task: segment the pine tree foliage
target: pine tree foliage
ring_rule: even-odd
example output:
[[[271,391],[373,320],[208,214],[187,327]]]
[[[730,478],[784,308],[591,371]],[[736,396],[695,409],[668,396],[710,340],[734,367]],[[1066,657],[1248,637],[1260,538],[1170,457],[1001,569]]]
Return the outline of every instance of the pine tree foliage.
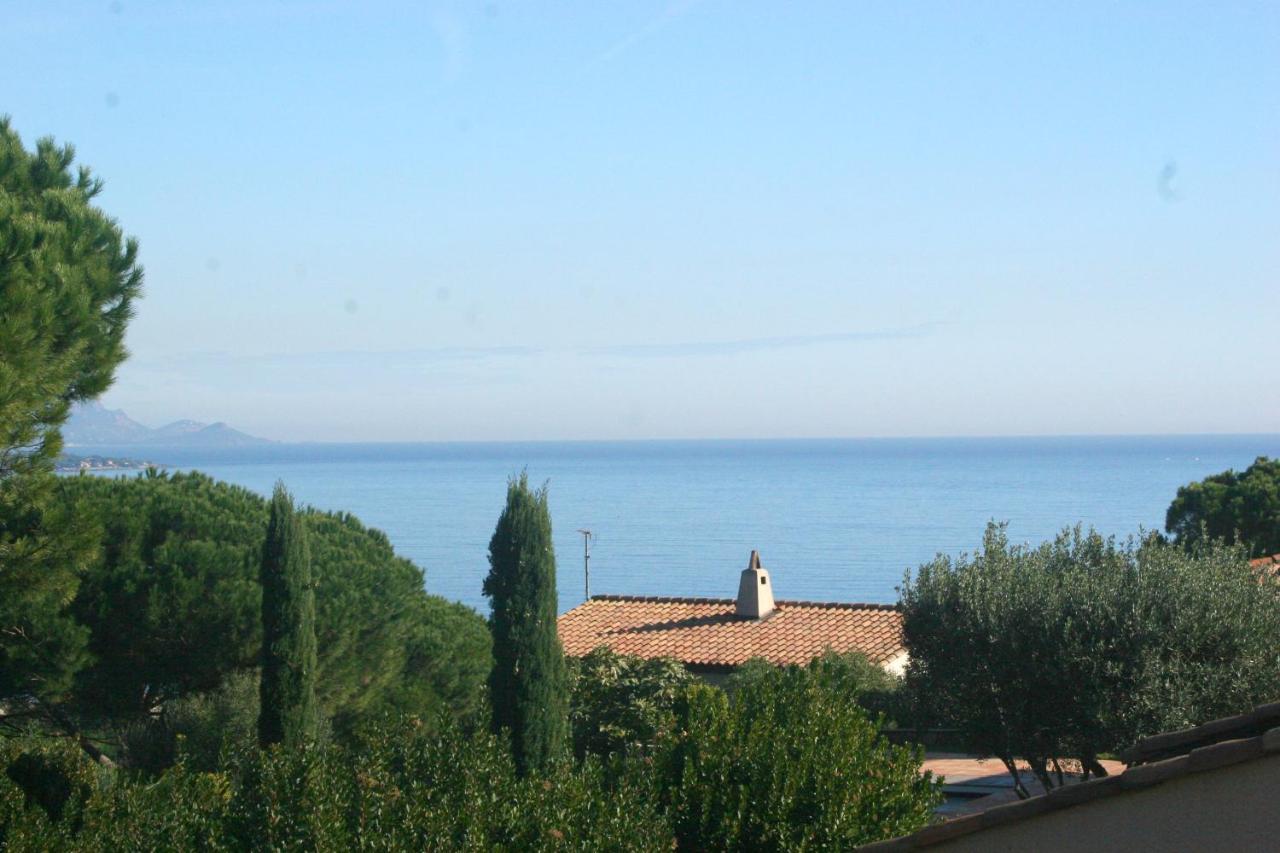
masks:
[[[546,487],[531,490],[525,473],[509,481],[506,506],[498,522],[489,547],[490,572],[482,587],[492,606],[490,625],[493,641],[494,664],[489,681],[493,731],[509,731],[516,763],[521,773],[544,771],[567,753],[569,691],[567,667],[556,629],[557,605],[554,553]]]
[[[260,579],[262,590],[262,623],[263,627],[259,724],[259,742],[263,747],[280,743],[296,746],[314,741],[317,731],[318,715],[315,691],[316,668],[315,596],[305,527],[283,485],[278,482],[274,491],[263,549]]]
[[[1166,530],[1175,537],[1177,543],[1189,547],[1199,544],[1203,538],[1220,539],[1229,544],[1241,543],[1254,557],[1280,554],[1280,460],[1265,457],[1259,457],[1244,471],[1229,470],[1180,487],[1166,514]]]
[[[73,403],[95,397],[110,385],[117,365],[126,357],[122,339],[143,279],[135,241],[126,239],[115,222],[92,204],[103,185],[85,166],[73,171],[74,150],[45,138],[28,152],[7,118],[0,117],[0,698],[19,696],[54,705],[67,693],[74,672],[86,662],[86,634],[65,612],[76,590],[76,568],[89,555],[89,532],[76,523],[76,513],[58,500],[59,485],[51,466],[62,445],[58,431]]]
[[[156,717],[178,700],[219,690],[233,674],[252,670],[255,687],[253,718],[257,717],[256,684],[262,641],[260,568],[270,503],[247,489],[191,473],[152,473],[124,478],[84,476],[61,478],[61,497],[96,529],[96,555],[86,565],[71,611],[89,635],[90,661],[77,672],[67,710],[101,728],[120,730]],[[485,681],[491,668],[490,637],[483,618],[472,609],[426,593],[422,569],[396,554],[386,536],[349,513],[329,513],[307,508],[298,513],[305,522],[316,598],[317,701],[338,735],[385,713],[412,713],[433,721],[439,708],[469,722],[481,712]]]

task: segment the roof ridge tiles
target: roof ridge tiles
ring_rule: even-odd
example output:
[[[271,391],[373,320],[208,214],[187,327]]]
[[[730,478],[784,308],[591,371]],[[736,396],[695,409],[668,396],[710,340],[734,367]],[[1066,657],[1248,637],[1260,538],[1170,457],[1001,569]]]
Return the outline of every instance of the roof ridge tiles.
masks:
[[[1272,702],[1258,706],[1244,713],[1218,719],[1185,729],[1165,732],[1142,739],[1121,754],[1122,760],[1131,765],[1158,760],[1172,752],[1185,747],[1193,747],[1201,741],[1236,732],[1247,737],[1280,725],[1280,702]]]
[[[729,599],[702,597],[658,596],[650,596],[626,594],[598,594],[591,596],[590,601],[605,601],[628,602],[708,604],[722,604],[731,605],[735,603],[735,599]]]
[[[588,601],[656,603],[735,605],[735,599],[724,598],[670,596],[652,596],[629,594],[594,594]],[[900,607],[896,604],[853,602],[842,602],[780,599],[776,603],[778,608],[786,607],[817,609],[837,609],[887,611],[899,611]]]

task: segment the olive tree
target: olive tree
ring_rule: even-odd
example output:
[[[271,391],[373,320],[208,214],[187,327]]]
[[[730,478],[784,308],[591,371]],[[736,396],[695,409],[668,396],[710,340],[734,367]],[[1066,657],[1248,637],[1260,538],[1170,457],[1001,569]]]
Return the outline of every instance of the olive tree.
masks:
[[[1150,538],[1122,543],[1076,527],[1037,547],[1010,545],[1004,525],[989,525],[979,552],[954,559],[941,555],[907,578],[901,591],[905,641],[910,653],[908,691],[937,718],[959,728],[973,750],[1000,758],[1012,771],[1016,759],[1024,759],[1046,788],[1062,783],[1066,759],[1088,774],[1106,775],[1096,756],[1124,748],[1140,737],[1243,710],[1280,693],[1280,602],[1275,585],[1257,583],[1242,549],[1205,542],[1187,551]]]

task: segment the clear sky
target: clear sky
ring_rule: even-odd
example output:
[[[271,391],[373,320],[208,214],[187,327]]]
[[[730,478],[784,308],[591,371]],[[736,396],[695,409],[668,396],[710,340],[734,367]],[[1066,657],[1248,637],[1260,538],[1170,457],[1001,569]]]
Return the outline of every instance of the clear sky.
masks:
[[[0,106],[29,144],[46,133],[70,142],[108,184],[100,203],[140,240],[148,282],[128,339],[133,354],[103,401],[152,426],[178,418],[218,421],[286,441],[1236,432],[1280,432],[1280,3],[549,3],[91,2],[3,0],[0,4]]]

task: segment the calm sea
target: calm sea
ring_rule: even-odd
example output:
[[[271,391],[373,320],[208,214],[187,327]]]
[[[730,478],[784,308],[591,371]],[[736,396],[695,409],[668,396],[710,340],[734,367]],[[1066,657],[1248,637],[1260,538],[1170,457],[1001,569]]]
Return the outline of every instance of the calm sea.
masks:
[[[751,550],[758,548],[780,598],[892,603],[905,571],[941,553],[974,550],[989,519],[1006,520],[1014,540],[1036,542],[1077,521],[1120,536],[1163,526],[1164,513],[1179,485],[1225,469],[1246,467],[1258,455],[1280,456],[1280,435],[1244,436],[507,443],[275,445],[236,450],[145,449],[146,458],[180,469],[193,468],[264,494],[281,479],[300,501],[324,509],[349,511],[388,534],[397,551],[424,568],[429,591],[488,611],[480,587],[487,568],[487,544],[505,499],[507,476],[524,468],[535,483],[549,483],[562,611],[583,599],[582,539],[577,530],[592,529],[591,593],[732,597]],[[74,452],[114,452],[111,448],[76,448]],[[117,454],[138,456],[140,449],[116,449]]]

